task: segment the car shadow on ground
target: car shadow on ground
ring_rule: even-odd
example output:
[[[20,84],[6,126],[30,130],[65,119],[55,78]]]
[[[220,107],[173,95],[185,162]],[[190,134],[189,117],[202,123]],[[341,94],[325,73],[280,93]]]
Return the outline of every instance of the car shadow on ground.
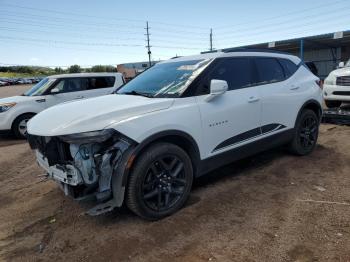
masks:
[[[274,161],[276,159],[288,155],[288,151],[283,148],[277,148],[273,149],[233,162],[196,179],[193,186],[193,190],[210,184],[214,184],[222,180],[227,179],[231,179],[234,177],[242,175],[247,171],[263,167]]]
[[[242,176],[248,175],[249,171],[261,168],[268,165],[277,159],[290,155],[284,147],[283,147],[273,149],[239,160],[217,169],[194,180],[193,187],[189,199],[183,208],[186,208],[197,203],[202,200],[194,194],[197,190],[201,190],[208,186],[214,186],[227,180],[237,179]],[[107,224],[113,224],[132,219],[136,221],[140,219],[130,211],[129,211],[125,205],[120,208],[117,208],[110,212],[96,217],[92,217],[95,221],[96,224],[106,225]],[[86,202],[83,206],[87,207]]]
[[[0,147],[10,146],[13,145],[22,144],[27,142],[27,140],[23,139],[18,139],[11,134],[10,133],[8,134],[1,134],[0,137]]]

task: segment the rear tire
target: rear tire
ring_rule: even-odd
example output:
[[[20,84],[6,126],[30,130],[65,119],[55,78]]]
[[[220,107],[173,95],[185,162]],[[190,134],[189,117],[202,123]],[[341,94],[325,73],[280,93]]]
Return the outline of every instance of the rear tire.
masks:
[[[189,196],[193,180],[193,170],[191,160],[185,151],[176,145],[168,143],[158,143],[145,150],[137,160],[131,173],[127,189],[126,199],[126,203],[129,209],[142,218],[149,220],[157,220],[163,218],[172,214],[179,210],[185,203]]]
[[[325,100],[325,103],[328,108],[337,108],[341,106],[342,102],[340,101]]]
[[[31,114],[23,114],[15,119],[12,125],[12,131],[16,138],[20,139],[24,139],[26,138],[27,128],[27,122],[35,115]]]
[[[301,115],[297,119],[295,127],[295,132],[294,137],[290,144],[290,151],[295,154],[301,156],[309,154],[313,151],[317,143],[318,136],[319,130],[319,119],[315,112],[309,109],[307,109],[302,111]]]

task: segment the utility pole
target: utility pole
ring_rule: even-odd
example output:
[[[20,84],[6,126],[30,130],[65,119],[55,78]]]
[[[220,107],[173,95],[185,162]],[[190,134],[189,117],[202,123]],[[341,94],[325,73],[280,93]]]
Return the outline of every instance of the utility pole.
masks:
[[[210,30],[210,51],[213,51],[213,40],[212,27]]]
[[[150,39],[149,35],[150,37],[149,31],[150,27],[149,29],[148,21],[146,22],[146,26],[145,30],[146,28],[147,45],[146,47],[148,51],[149,65],[150,68],[152,66],[151,61],[151,52]]]

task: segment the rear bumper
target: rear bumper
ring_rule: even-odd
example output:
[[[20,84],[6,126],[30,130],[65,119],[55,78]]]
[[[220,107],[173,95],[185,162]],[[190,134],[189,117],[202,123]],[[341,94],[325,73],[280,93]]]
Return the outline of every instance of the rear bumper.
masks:
[[[350,102],[350,86],[346,86],[328,85],[324,85],[323,88],[323,95],[325,100],[335,101],[339,101]],[[340,92],[340,94],[338,93],[336,92]]]

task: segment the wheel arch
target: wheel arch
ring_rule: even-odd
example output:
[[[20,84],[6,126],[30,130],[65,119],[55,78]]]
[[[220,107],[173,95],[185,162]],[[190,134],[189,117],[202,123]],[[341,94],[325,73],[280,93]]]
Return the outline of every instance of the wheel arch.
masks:
[[[168,131],[163,131],[152,135],[145,139],[139,144],[136,147],[133,153],[135,159],[151,145],[158,142],[166,142],[174,144],[178,146],[184,150],[189,156],[191,160],[194,172],[196,174],[199,161],[200,161],[200,153],[199,148],[194,138],[186,132],[177,130],[166,130]]]
[[[322,107],[320,103],[316,100],[315,99],[311,99],[307,101],[306,101],[302,106],[298,113],[297,118],[295,120],[295,125],[298,118],[299,118],[303,110],[308,109],[309,109],[315,112],[318,117],[319,120],[321,120],[322,116]]]
[[[31,115],[33,116],[37,114],[38,113],[32,112],[24,112],[26,113],[22,113],[13,118],[13,120],[11,124],[11,130],[13,130],[15,121],[20,117],[24,115]]]
[[[198,175],[200,166],[200,154],[198,146],[196,142],[192,136],[185,132],[177,130],[167,130],[152,135],[145,139],[140,143],[132,147],[126,152],[120,165],[119,164],[118,173],[121,175],[114,176],[114,180],[112,177],[112,184],[114,198],[116,202],[116,206],[121,206],[124,201],[125,195],[130,173],[137,158],[150,146],[155,143],[160,142],[165,142],[172,143],[178,146],[184,150],[189,156],[191,160],[194,173],[194,178]]]

